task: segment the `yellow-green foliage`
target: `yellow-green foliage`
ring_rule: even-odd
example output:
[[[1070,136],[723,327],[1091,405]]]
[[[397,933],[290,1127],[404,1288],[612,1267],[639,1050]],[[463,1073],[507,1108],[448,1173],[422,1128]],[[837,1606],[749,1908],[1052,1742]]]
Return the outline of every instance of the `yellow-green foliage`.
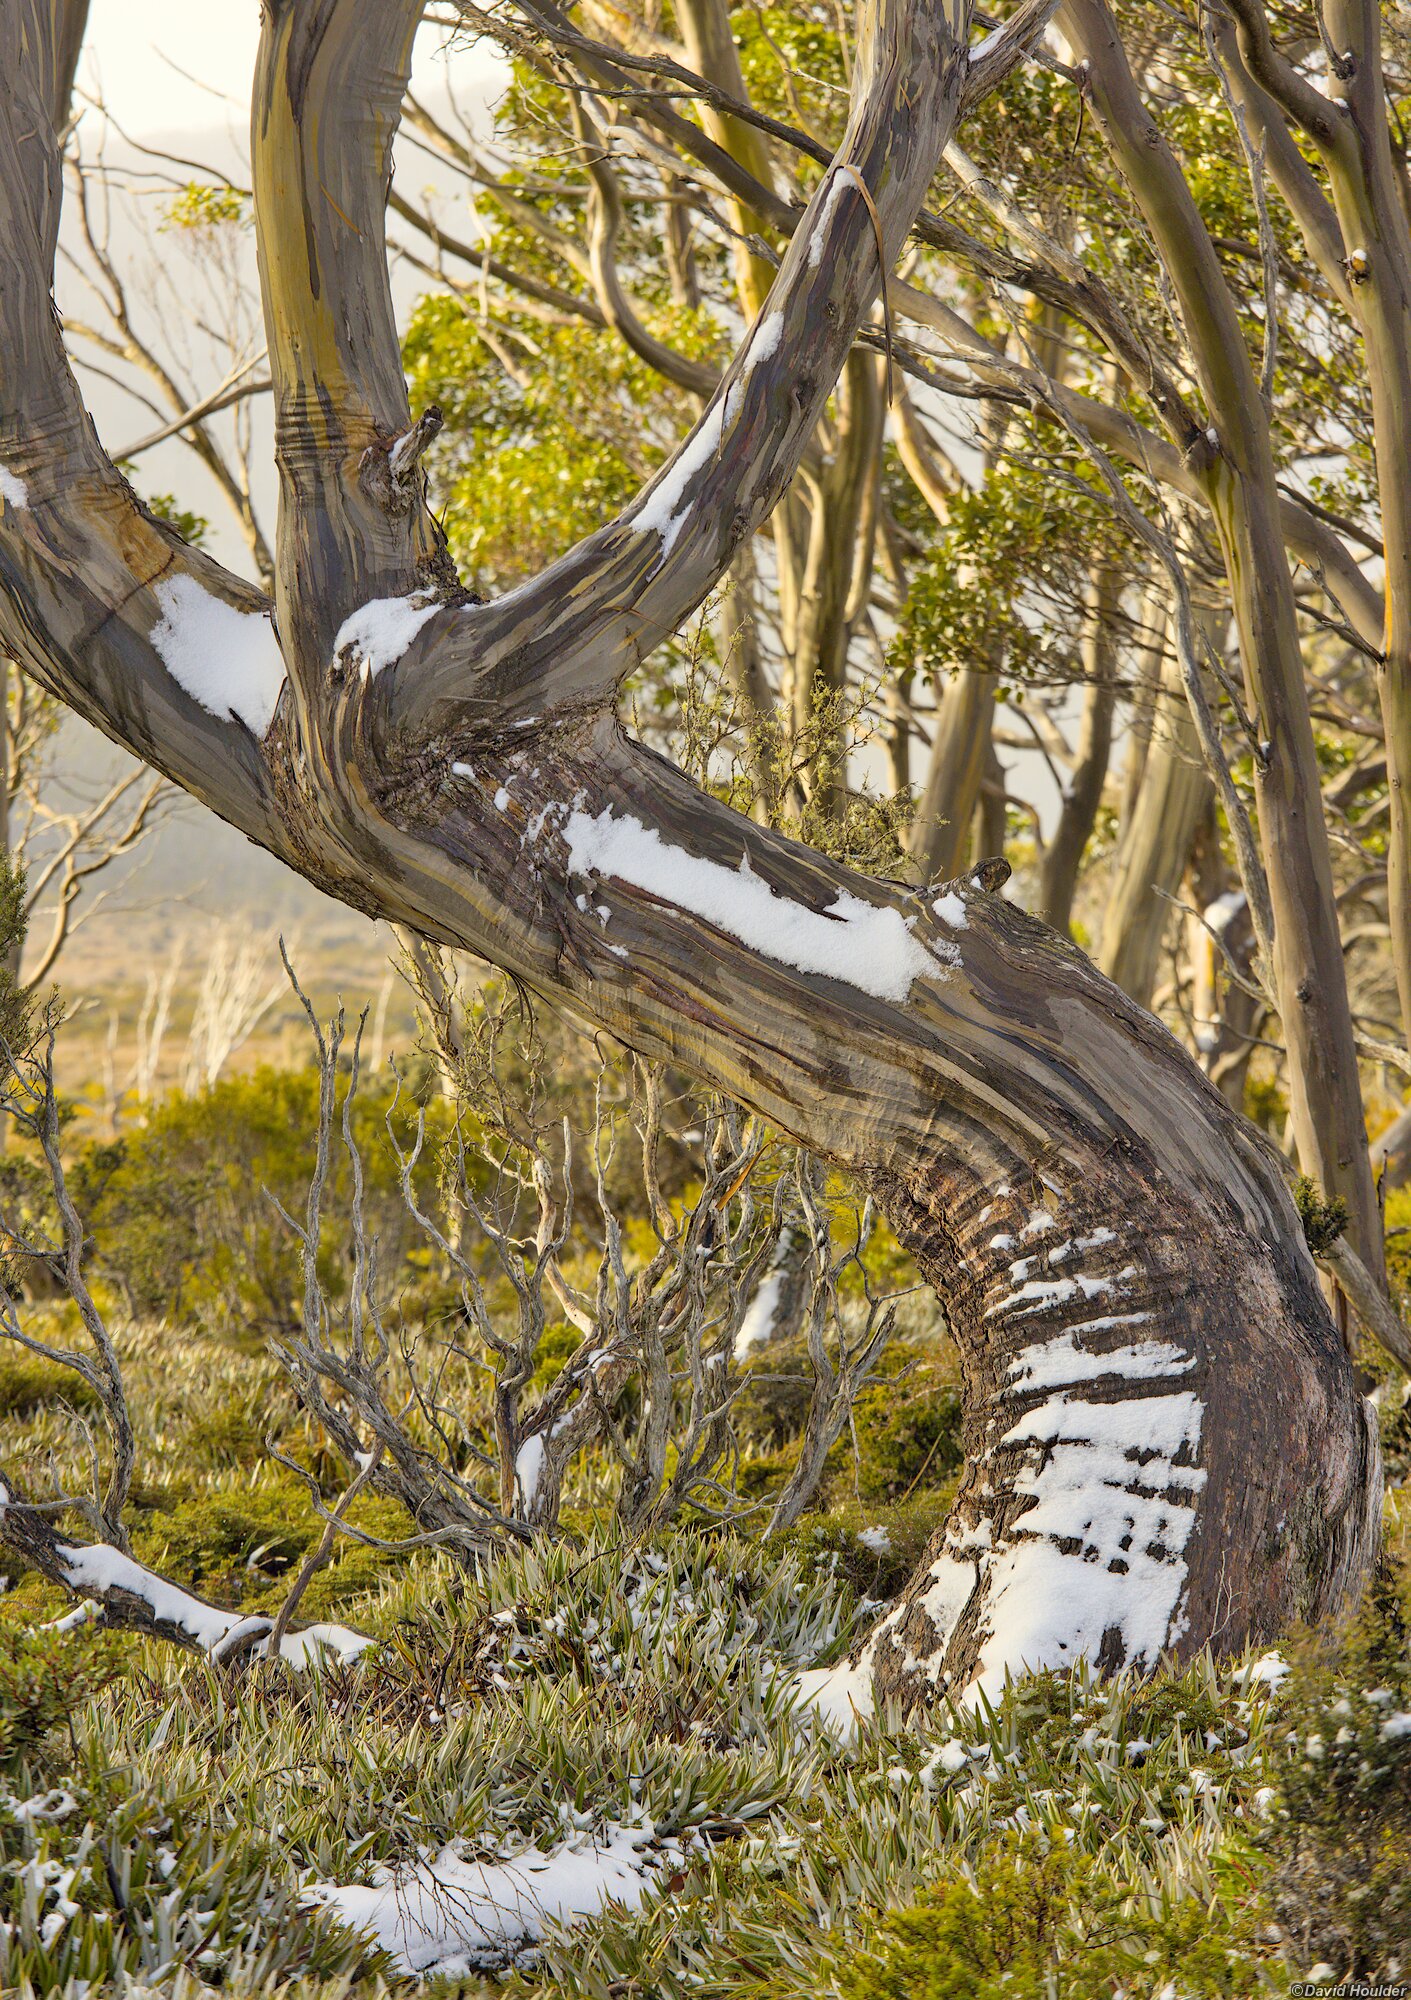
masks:
[[[29,1417],[47,1406],[67,1405],[74,1410],[93,1410],[99,1399],[89,1383],[73,1370],[46,1360],[13,1343],[0,1340],[0,1417],[14,1421]]]
[[[1099,1861],[1043,1834],[1010,1833],[980,1859],[930,1891],[915,1906],[883,1917],[874,1939],[843,1972],[837,1989],[841,2000],[1050,2000],[1053,1994],[1084,1996],[1161,1990],[1242,2000],[1265,1985],[1258,1962],[1271,1955],[1258,1947],[1253,1909],[1189,1901],[1154,1906],[1130,1893]]]
[[[123,1673],[132,1648],[117,1634],[92,1633],[76,1643],[63,1633],[29,1630],[0,1623],[0,1788],[16,1771],[20,1760],[39,1746],[50,1732],[61,1727],[82,1705]]]
[[[147,1125],[117,1142],[93,1146],[77,1161],[72,1187],[94,1237],[93,1263],[138,1317],[195,1317],[222,1329],[288,1333],[297,1323],[301,1287],[296,1242],[274,1203],[301,1217],[314,1157],[318,1083],[314,1070],[262,1067],[250,1075],[229,1077],[196,1095],[173,1094],[155,1109]],[[385,1120],[391,1100],[386,1084],[371,1080],[360,1087],[352,1122],[363,1157],[367,1219],[388,1268],[425,1252],[401,1198]],[[319,1273],[335,1300],[344,1295],[350,1271],[345,1224],[351,1176],[340,1146],[332,1156],[326,1202],[329,1223]],[[428,1107],[432,1143],[419,1175],[420,1191],[428,1194],[435,1175],[435,1140],[449,1122],[443,1102]],[[417,1107],[408,1101],[397,1115],[401,1138],[406,1138]]]

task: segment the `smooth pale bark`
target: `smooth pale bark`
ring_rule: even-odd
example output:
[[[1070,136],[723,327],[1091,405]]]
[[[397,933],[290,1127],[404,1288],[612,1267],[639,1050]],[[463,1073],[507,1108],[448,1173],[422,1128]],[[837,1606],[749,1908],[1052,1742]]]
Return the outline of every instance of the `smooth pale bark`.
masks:
[[[789,685],[796,738],[818,735],[813,790],[826,789],[834,811],[840,810],[846,795],[845,731],[838,705],[846,689],[848,652],[856,625],[865,607],[873,563],[884,408],[878,357],[857,347],[846,360],[835,403],[833,448],[819,474],[811,511],[805,557],[796,593],[794,616],[786,624],[785,644],[789,659]]]
[[[1381,1221],[1368,1169],[1355,1038],[1347,991],[1326,825],[1319,807],[1319,776],[1305,684],[1295,599],[1283,547],[1283,525],[1268,423],[1233,299],[1186,179],[1137,88],[1106,0],[1066,0],[1061,15],[1070,41],[1090,66],[1091,101],[1114,160],[1144,217],[1176,295],[1216,438],[1198,467],[1231,592],[1249,704],[1262,742],[1254,774],[1260,831],[1274,917],[1273,973],[1288,1056],[1291,1109],[1300,1161],[1324,1189],[1346,1200],[1353,1242],[1370,1269],[1382,1267]]]
[[[990,756],[998,677],[993,671],[962,669],[947,685],[935,714],[926,778],[908,836],[908,854],[922,880],[945,880],[959,873],[966,862],[973,822]]]
[[[997,646],[993,661],[981,667],[960,666],[940,695],[933,724],[926,776],[908,834],[908,855],[922,879],[946,879],[959,873],[964,865],[985,773],[993,756],[992,734],[1001,660]],[[960,479],[937,462],[903,385],[899,384],[894,409],[897,448],[902,464],[941,526],[950,519],[950,503]],[[990,851],[999,856],[1003,840]]]
[[[1061,932],[1068,931],[1082,857],[1094,828],[1106,781],[1111,750],[1117,686],[1115,623],[1121,596],[1120,580],[1112,569],[1103,567],[1094,580],[1082,648],[1084,699],[1072,770],[1062,800],[1058,823],[1042,857],[1037,915]]]
[[[301,331],[327,307],[287,295],[300,278],[324,300],[387,283],[376,228],[337,236],[320,209],[326,171],[369,219],[386,160],[382,126],[309,98],[266,194],[319,218],[280,271],[270,359],[293,415],[279,447],[294,454],[280,526],[281,591],[307,599],[280,634],[295,685],[263,734],[188,693],[169,669],[158,585],[180,577],[227,613],[212,633],[268,633],[261,604],[143,515],[105,460],[79,403],[48,311],[43,118],[26,64],[0,96],[0,462],[25,488],[0,525],[0,631],[29,667],[275,852],[348,902],[485,957],[556,1003],[737,1098],[866,1181],[946,1301],[964,1357],[970,1463],[956,1512],[867,1657],[883,1690],[914,1701],[1023,1664],[1153,1665],[1162,1649],[1233,1648],[1344,1604],[1373,1559],[1379,1491],[1376,1433],[1324,1306],[1278,1161],[1157,1024],[1124,998],[1077,949],[969,879],[940,896],[869,880],[741,818],[624,734],[615,711],[620,681],[702,599],[787,487],[880,280],[872,217],[852,175],[871,189],[891,263],[951,130],[965,82],[968,14],[927,0],[886,0],[863,11],[852,115],[840,158],[795,237],[766,306],[696,433],[634,508],[497,604],[444,603],[391,662],[357,671],[327,637],[367,592],[414,571],[419,530],[390,523],[363,551],[351,529],[363,500],[344,492],[320,535],[315,483],[350,482],[352,416],[395,426],[391,357],[316,420],[298,393]],[[372,79],[405,43],[402,17],[336,1],[269,12],[260,74],[277,99],[292,75],[268,44],[294,49],[315,18]],[[381,311],[365,298],[335,337],[337,369]],[[338,445],[326,462],[301,454],[317,423]],[[36,19],[35,0],[5,0],[9,18]]]
[[[1135,806],[1121,828],[1096,962],[1138,1005],[1149,1006],[1155,989],[1163,940],[1172,917],[1172,901],[1185,870],[1196,830],[1213,797],[1213,786],[1184,694],[1179,666],[1172,654],[1165,662],[1154,708],[1151,736]]]
[[[1237,51],[1226,29],[1220,43],[1231,84],[1265,150],[1271,176],[1291,207],[1311,256],[1361,332],[1372,412],[1386,616],[1377,679],[1388,761],[1390,832],[1387,848],[1389,922],[1403,1023],[1411,1023],[1411,635],[1411,289],[1411,237],[1404,162],[1394,150],[1382,55],[1382,12],[1371,0],[1328,0],[1323,12],[1330,49],[1337,52],[1325,96],[1274,48],[1262,0],[1232,0],[1239,26]],[[1284,114],[1297,123],[1320,153],[1334,199],[1328,204],[1283,122]]]
[[[1245,1082],[1256,1036],[1266,1010],[1253,983],[1256,940],[1251,911],[1223,853],[1212,797],[1198,830],[1191,856],[1187,900],[1195,913],[1186,918],[1187,952],[1191,970],[1190,1011],[1200,1066],[1237,1110],[1243,1107]]]

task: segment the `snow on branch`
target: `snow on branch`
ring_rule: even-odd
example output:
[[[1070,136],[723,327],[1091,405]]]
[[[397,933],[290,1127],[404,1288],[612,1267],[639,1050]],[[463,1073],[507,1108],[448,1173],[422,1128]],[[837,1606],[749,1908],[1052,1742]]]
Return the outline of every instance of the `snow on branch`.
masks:
[[[106,1622],[168,1640],[217,1662],[265,1655],[278,1620],[221,1609],[168,1581],[110,1543],[73,1544],[58,1535],[43,1510],[25,1503],[6,1480],[0,1478],[0,1543],[16,1552],[52,1582],[100,1605]],[[277,1656],[296,1667],[306,1667],[325,1659],[353,1661],[372,1643],[368,1638],[337,1624],[315,1624],[279,1637]]]

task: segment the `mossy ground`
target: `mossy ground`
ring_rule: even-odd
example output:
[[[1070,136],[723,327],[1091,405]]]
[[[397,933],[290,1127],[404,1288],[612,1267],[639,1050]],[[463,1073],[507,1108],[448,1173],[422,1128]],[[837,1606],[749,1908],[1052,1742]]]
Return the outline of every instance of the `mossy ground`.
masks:
[[[924,1731],[883,1726],[850,1747],[823,1740],[787,1696],[795,1668],[828,1657],[903,1579],[943,1506],[952,1471],[895,1501],[864,1497],[850,1449],[830,1476],[826,1502],[777,1547],[695,1526],[632,1546],[599,1529],[506,1558],[473,1579],[433,1553],[391,1558],[347,1547],[313,1603],[384,1641],[368,1665],[298,1679],[277,1667],[234,1679],[166,1649],[90,1628],[34,1633],[60,1600],[31,1578],[0,1599],[0,1991],[25,1996],[282,1994],[296,2000],[364,2000],[413,1988],[376,1954],[300,1902],[312,1880],[352,1881],[453,1840],[552,1844],[568,1813],[584,1824],[640,1816],[687,1857],[638,1914],[606,1914],[548,1938],[535,1962],[427,1992],[864,2000],[1048,2000],[1048,1996],[1280,1993],[1312,1967],[1391,1978],[1411,1960],[1411,1736],[1387,1728],[1411,1709],[1411,1672],[1397,1599],[1406,1577],[1391,1572],[1374,1609],[1348,1634],[1290,1635],[1291,1676],[1281,1688],[1205,1663],[1141,1686],[1042,1676],[1017,1685],[996,1712],[937,1715]],[[129,1366],[166,1449],[143,1448],[162,1473],[134,1514],[143,1553],[225,1602],[268,1606],[316,1526],[302,1487],[253,1453],[250,1427],[300,1442],[300,1420],[259,1364],[154,1332],[136,1340]],[[26,1434],[63,1433],[57,1407],[29,1404]],[[1407,1492],[1388,1497],[1393,1543],[1404,1534]]]
[[[1411,1736],[1411,1670],[1403,1622],[1411,1605],[1411,1450],[1400,1389],[1384,1390],[1389,1568],[1375,1605],[1350,1632],[1288,1635],[1289,1679],[1279,1688],[1207,1662],[1139,1686],[1042,1675],[1016,1686],[996,1711],[936,1715],[921,1731],[884,1724],[849,1747],[822,1738],[788,1695],[796,1668],[830,1658],[902,1583],[946,1509],[961,1460],[953,1356],[924,1318],[914,1318],[830,1461],[817,1504],[777,1546],[758,1543],[764,1508],[732,1533],[688,1521],[646,1543],[624,1544],[610,1526],[606,1467],[589,1463],[568,1497],[565,1536],[470,1576],[433,1552],[391,1556],[345,1541],[300,1611],[357,1625],[382,1641],[365,1666],[300,1678],[268,1665],[238,1678],[119,1633],[36,1630],[66,1608],[59,1594],[12,1564],[0,1605],[0,1991],[8,1996],[287,1995],[289,2000],[362,2000],[414,1990],[384,1959],[301,1901],[313,1880],[354,1881],[447,1843],[553,1843],[565,1827],[640,1819],[686,1854],[637,1914],[611,1911],[547,1938],[535,1961],[426,1992],[738,2000],[951,2000],[1278,1994],[1310,1970],[1388,1980],[1411,1973]],[[305,1484],[267,1459],[268,1436],[332,1496],[340,1478],[276,1370],[245,1337],[148,1324],[121,1334],[142,1469],[130,1512],[135,1550],[157,1568],[222,1603],[269,1610],[321,1527]],[[81,1462],[80,1416],[53,1370],[0,1348],[0,1402],[9,1454],[32,1467]],[[741,1411],[744,1493],[765,1497],[790,1465],[803,1403],[777,1352]],[[354,1519],[392,1537],[409,1526],[386,1501],[366,1498]]]

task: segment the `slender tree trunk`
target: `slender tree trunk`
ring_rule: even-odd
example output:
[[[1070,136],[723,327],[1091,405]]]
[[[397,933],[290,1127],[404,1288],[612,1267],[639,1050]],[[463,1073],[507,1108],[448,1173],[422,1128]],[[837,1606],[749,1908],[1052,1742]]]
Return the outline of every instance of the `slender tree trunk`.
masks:
[[[1274,919],[1274,978],[1283,1023],[1294,1126],[1302,1164],[1327,1192],[1347,1201],[1353,1244],[1373,1271],[1382,1269],[1381,1223],[1368,1168],[1356,1048],[1339,933],[1326,826],[1317,802],[1319,781],[1293,591],[1283,544],[1281,507],[1267,420],[1235,306],[1190,188],[1136,87],[1107,0],[1064,0],[1062,15],[1070,40],[1090,66],[1093,103],[1109,147],[1148,225],[1173,284],[1213,423],[1201,476],[1231,592],[1249,704],[1261,739],[1254,770],[1259,823]]]
[[[909,855],[918,875],[924,880],[947,879],[959,873],[964,864],[990,754],[997,681],[996,673],[983,669],[962,669],[949,684],[936,711],[926,777],[909,835]]]
[[[1162,944],[1172,916],[1171,903],[1186,867],[1197,827],[1213,798],[1213,789],[1183,690],[1178,666],[1173,656],[1166,661],[1154,705],[1150,740],[1135,806],[1122,826],[1097,957],[1099,967],[1141,1006],[1149,1006],[1154,993]]]
[[[1107,777],[1116,702],[1116,642],[1114,626],[1121,594],[1120,579],[1111,568],[1103,568],[1095,578],[1085,628],[1082,655],[1085,689],[1081,725],[1071,775],[1062,802],[1058,823],[1045,851],[1041,867],[1038,915],[1060,932],[1068,932],[1081,861],[1095,825]]]
[[[1262,0],[1234,0],[1239,33],[1222,13],[1214,17],[1214,44],[1273,179],[1299,224],[1308,252],[1360,331],[1367,364],[1384,562],[1385,625],[1377,679],[1388,761],[1390,832],[1387,851],[1389,920],[1404,1032],[1411,1026],[1411,623],[1411,490],[1405,472],[1411,460],[1411,220],[1408,216],[1404,165],[1394,154],[1382,54],[1382,14],[1372,0],[1329,0],[1322,10],[1329,50],[1336,51],[1325,95],[1274,49]],[[1305,132],[1321,156],[1333,198],[1330,205],[1284,121],[1285,115]]]
[[[811,770],[801,774],[807,792],[827,794],[833,814],[840,812],[847,791],[846,738],[841,704],[846,691],[848,654],[853,632],[864,607],[872,568],[884,409],[878,358],[863,349],[855,349],[846,363],[836,402],[836,438],[820,478],[813,507],[792,643],[792,692],[795,736],[801,740],[818,739]]]

